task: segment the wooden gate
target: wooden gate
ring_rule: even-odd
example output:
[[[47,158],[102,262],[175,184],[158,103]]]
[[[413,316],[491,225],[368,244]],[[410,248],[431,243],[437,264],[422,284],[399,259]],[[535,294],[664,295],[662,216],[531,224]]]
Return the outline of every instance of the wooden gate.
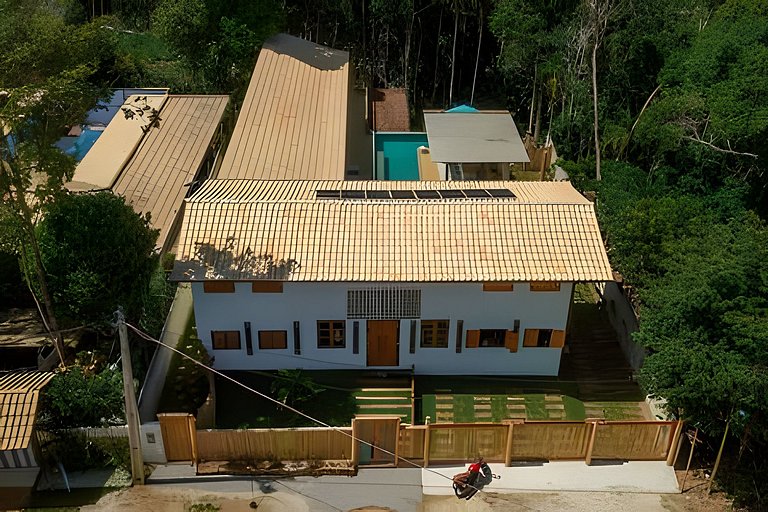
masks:
[[[157,415],[160,423],[166,457],[168,462],[181,461],[185,461],[196,462],[197,458],[196,435],[196,421],[193,415],[185,413],[161,413]]]
[[[369,320],[367,323],[367,366],[397,366],[399,363],[398,353],[399,321],[395,320]]]
[[[352,422],[352,433],[355,439],[361,441],[353,441],[353,463],[364,465],[394,465],[398,452],[400,421],[400,416],[356,416]]]

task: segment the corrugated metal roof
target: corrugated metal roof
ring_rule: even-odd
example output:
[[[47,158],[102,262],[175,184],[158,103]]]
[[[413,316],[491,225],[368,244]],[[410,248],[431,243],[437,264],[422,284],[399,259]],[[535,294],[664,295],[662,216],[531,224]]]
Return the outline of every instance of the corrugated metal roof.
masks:
[[[218,174],[218,178],[281,179],[343,179],[345,170],[348,90],[349,86],[349,56],[347,52],[333,49],[284,34],[280,34],[269,39],[262,48],[221,167]]]
[[[180,223],[177,213],[183,206],[183,199],[189,190],[187,186],[194,178],[204,160],[228,103],[228,96],[223,95],[187,96],[169,96],[160,114],[160,124],[148,132],[112,188],[114,193],[124,196],[138,213],[150,212],[152,225],[161,231],[157,244],[165,251],[172,242]]]
[[[31,438],[38,406],[39,392],[55,375],[50,372],[13,372],[0,376],[0,450],[16,450],[28,447]]]
[[[252,280],[408,282],[535,281],[607,281],[613,278],[592,205],[568,183],[462,182],[391,182],[317,181],[263,182],[243,180],[212,180],[187,202],[173,277],[184,282],[211,279]],[[517,199],[370,200],[315,199],[316,190],[435,190],[510,188]]]
[[[136,149],[143,139],[147,126],[151,121],[148,115],[140,116],[136,115],[129,117],[120,112],[114,116],[97,141],[77,166],[72,181],[66,185],[71,190],[105,190],[111,188],[123,168],[132,157]],[[145,107],[162,111],[167,95],[130,95],[122,107],[134,111]]]
[[[425,112],[424,117],[432,161],[444,163],[516,163],[529,162],[529,158],[511,115],[507,112],[489,111],[473,113],[447,112]]]

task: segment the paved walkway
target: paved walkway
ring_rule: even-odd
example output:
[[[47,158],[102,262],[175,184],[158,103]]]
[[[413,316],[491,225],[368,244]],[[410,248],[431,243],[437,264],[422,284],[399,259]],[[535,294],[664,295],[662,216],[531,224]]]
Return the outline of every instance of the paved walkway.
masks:
[[[489,464],[495,474],[501,475],[501,480],[495,480],[485,489],[489,492],[500,493],[513,493],[529,491],[543,491],[547,492],[578,491],[653,493],[679,493],[673,467],[667,466],[665,462],[651,461],[636,461],[623,463],[586,465],[583,461],[562,461],[564,462],[521,464],[506,468],[503,464]],[[422,470],[422,483],[425,495],[443,495],[454,494],[449,477],[466,470],[466,466],[426,468]]]

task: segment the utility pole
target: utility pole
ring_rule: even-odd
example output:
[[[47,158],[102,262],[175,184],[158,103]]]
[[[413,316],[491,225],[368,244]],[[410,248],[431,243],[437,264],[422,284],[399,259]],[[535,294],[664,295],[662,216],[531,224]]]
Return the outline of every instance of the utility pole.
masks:
[[[116,313],[118,330],[120,341],[123,378],[126,419],[128,428],[131,466],[132,480],[132,485],[144,485],[144,466],[141,448],[140,427],[137,403],[135,395],[131,358],[128,341],[127,330],[122,309],[118,309]]]

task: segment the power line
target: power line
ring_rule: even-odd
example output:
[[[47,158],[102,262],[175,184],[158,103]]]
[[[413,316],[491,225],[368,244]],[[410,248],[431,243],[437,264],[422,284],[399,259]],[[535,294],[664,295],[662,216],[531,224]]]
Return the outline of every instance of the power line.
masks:
[[[321,426],[331,429],[348,437],[354,441],[359,442],[394,457],[395,465],[400,460],[415,467],[432,473],[453,482],[453,478],[427,467],[418,464],[405,458],[400,457],[393,452],[387,450],[362,439],[356,437],[351,433],[345,431],[338,427],[333,426],[309,415],[264,393],[252,388],[225,374],[199,361],[175,348],[163,343],[125,321],[125,325],[137,334],[141,338],[153,342],[174,352],[207,370],[275,404],[307,419]],[[523,508],[530,510],[537,511],[536,509],[504,497],[499,497],[502,499]],[[488,494],[488,492],[473,485],[467,484],[467,486],[481,493]]]

